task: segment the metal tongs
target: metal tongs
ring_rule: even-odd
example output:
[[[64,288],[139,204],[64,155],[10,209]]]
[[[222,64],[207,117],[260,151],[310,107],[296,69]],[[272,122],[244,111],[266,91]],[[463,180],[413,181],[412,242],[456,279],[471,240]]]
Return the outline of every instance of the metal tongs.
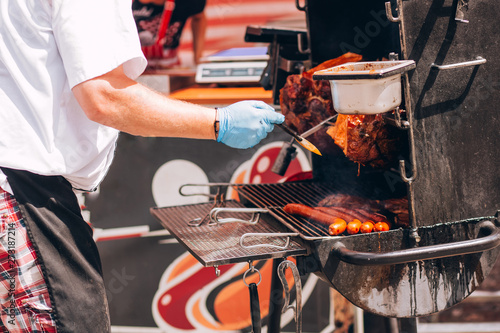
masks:
[[[281,128],[287,133],[294,137],[297,143],[298,143],[303,147],[309,151],[314,153],[320,156],[322,156],[322,155],[318,149],[310,142],[303,137],[294,131],[284,123],[280,124],[275,125]]]
[[[226,203],[225,199],[227,188],[234,184],[228,183],[211,183],[207,184],[184,184],[179,189],[179,193],[183,196],[195,196],[199,195],[208,196],[209,198],[213,198],[213,204],[208,213],[202,218],[197,218],[190,220],[187,224],[193,227],[198,227],[204,224],[213,225],[236,222],[252,224],[258,223],[260,219],[260,214],[270,212],[266,209],[260,208],[244,208],[238,207],[226,208]],[[217,192],[215,195],[203,193],[184,193],[183,190],[186,187],[201,187],[199,186],[217,187]],[[226,214],[229,213],[248,213],[252,214],[249,219],[245,219],[229,217],[222,218],[218,215]]]
[[[285,174],[291,161],[297,156],[296,149],[292,144],[296,141],[304,147],[310,151],[312,151],[317,148],[313,146],[309,141],[305,140],[306,137],[311,135],[323,128],[325,126],[332,125],[336,120],[338,114],[335,115],[330,117],[321,122],[300,135],[299,134],[300,140],[295,137],[295,132],[291,131],[294,138],[289,142],[285,142],[279,153],[277,158],[274,163],[272,168],[272,172],[282,176]],[[313,147],[307,146],[306,142],[310,144]]]
[[[282,313],[284,313],[289,309],[293,309],[296,326],[296,333],[302,333],[302,286],[299,272],[295,264],[292,261],[286,260],[279,264],[278,269],[278,275],[283,286],[285,294],[284,307],[283,305]],[[290,305],[290,289],[285,275],[285,271],[288,267],[291,269],[293,277],[295,284],[295,306]]]

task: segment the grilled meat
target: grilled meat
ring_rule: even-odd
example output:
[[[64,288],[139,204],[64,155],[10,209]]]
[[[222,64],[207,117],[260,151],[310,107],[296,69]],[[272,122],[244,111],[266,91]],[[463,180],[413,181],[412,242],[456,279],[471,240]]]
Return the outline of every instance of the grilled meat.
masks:
[[[333,105],[330,84],[328,80],[312,80],[313,73],[319,70],[339,65],[347,62],[360,61],[362,56],[352,53],[348,53],[340,57],[327,61],[312,69],[301,74],[288,76],[285,84],[280,93],[280,104],[282,112],[285,116],[285,120],[286,124],[299,133],[303,133],[327,118],[336,114]],[[342,153],[339,150],[324,131],[319,131],[306,138],[312,143],[324,154]]]
[[[397,150],[398,133],[390,128],[380,115],[361,116],[357,115],[339,115],[336,124],[330,127],[327,132],[323,131],[318,131],[307,138],[324,154],[337,155],[344,153],[351,161],[376,168],[385,167],[392,161]],[[346,63],[361,61],[363,56],[353,53],[347,53],[337,58],[329,60],[301,74],[288,76],[285,84],[280,93],[280,104],[282,112],[285,116],[285,123],[299,133],[303,133],[325,119],[336,114],[333,105],[330,84],[328,80],[313,80],[312,76],[314,72]],[[333,144],[331,138],[335,139]]]
[[[396,214],[408,213],[408,200],[405,198],[398,198],[394,199],[388,199],[380,202],[380,206],[384,209],[393,213]]]
[[[348,222],[356,219],[364,222],[368,220],[375,221],[373,222],[387,221],[387,219],[384,215],[377,213],[370,212],[362,209],[349,209],[341,207],[317,207],[316,210],[341,218]]]
[[[318,204],[318,206],[323,207],[342,207],[348,209],[362,209],[372,211],[380,211],[380,206],[378,201],[368,199],[356,196],[343,193],[337,193],[328,196],[321,200]]]
[[[327,134],[331,136],[344,153],[351,161],[364,165],[368,165],[374,167],[386,167],[389,163],[393,161],[398,148],[398,143],[399,139],[398,134],[389,126],[385,122],[381,115],[339,115],[334,126],[329,127]]]

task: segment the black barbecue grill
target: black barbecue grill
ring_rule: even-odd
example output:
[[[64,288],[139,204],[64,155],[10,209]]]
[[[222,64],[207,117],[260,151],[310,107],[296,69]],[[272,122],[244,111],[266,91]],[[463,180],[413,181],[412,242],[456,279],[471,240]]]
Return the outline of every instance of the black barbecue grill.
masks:
[[[497,145],[500,140],[500,117],[496,109],[500,102],[498,75],[500,71],[500,44],[496,38],[496,22],[500,16],[500,2],[491,0],[397,0],[389,1],[359,0],[353,1],[307,0],[297,9],[305,11],[307,27],[307,47],[300,48],[309,52],[308,63],[313,66],[348,52],[360,53],[370,61],[388,57],[414,60],[417,68],[404,74],[401,81],[403,90],[402,117],[391,122],[408,135],[408,142],[400,151],[400,169],[375,170],[352,163],[342,156],[312,156],[313,180],[296,183],[268,184],[229,184],[239,195],[240,201],[151,209],[154,216],[206,266],[271,258],[276,261],[293,255],[302,274],[314,273],[362,309],[382,316],[412,319],[448,308],[469,296],[483,281],[493,266],[500,250],[499,218],[500,200],[500,156]],[[337,192],[384,200],[407,194],[411,227],[385,232],[344,236],[330,236],[325,226],[285,213],[282,208],[289,203],[301,203],[315,207],[324,197]],[[279,332],[279,313],[272,313],[267,332]],[[206,222],[198,228],[186,226],[194,217]]]
[[[418,230],[419,242],[415,248],[414,230],[401,228],[385,232],[344,236],[330,236],[325,225],[286,213],[282,207],[291,202],[315,206],[325,197],[335,192],[334,186],[326,183],[303,182],[297,183],[263,184],[223,184],[237,191],[241,202],[227,201],[222,207],[213,207],[212,203],[152,209],[152,214],[204,265],[217,267],[224,264],[296,256],[299,270],[303,273],[314,273],[340,292],[353,303],[367,311],[389,317],[413,317],[434,313],[461,301],[477,288],[495,262],[500,244],[500,231],[497,217],[489,216],[422,227]],[[196,228],[189,225],[193,218],[206,216],[210,216],[206,223]],[[374,289],[382,293],[377,296],[373,294]]]

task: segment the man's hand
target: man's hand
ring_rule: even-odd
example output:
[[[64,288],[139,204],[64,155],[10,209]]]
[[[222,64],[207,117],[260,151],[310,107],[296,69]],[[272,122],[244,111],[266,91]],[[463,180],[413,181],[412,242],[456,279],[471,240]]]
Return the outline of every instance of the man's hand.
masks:
[[[283,122],[285,118],[282,114],[275,112],[274,108],[263,102],[259,101],[243,101],[218,109],[219,127],[219,133],[217,141],[234,148],[249,148],[254,146],[267,136],[268,133],[274,130],[274,124],[279,124]]]

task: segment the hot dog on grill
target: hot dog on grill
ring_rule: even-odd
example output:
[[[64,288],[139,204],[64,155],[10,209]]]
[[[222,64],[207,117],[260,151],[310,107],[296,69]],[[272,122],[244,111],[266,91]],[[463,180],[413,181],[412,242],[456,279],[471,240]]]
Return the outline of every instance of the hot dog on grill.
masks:
[[[340,218],[348,222],[356,219],[363,221],[371,220],[375,222],[387,222],[387,218],[381,214],[368,212],[368,211],[360,209],[348,209],[340,207],[312,207],[302,204],[292,203],[287,205],[282,209],[287,213],[293,215],[297,215],[328,225],[332,224],[336,218]]]
[[[302,204],[291,203],[284,206],[283,210],[287,213],[293,215],[297,215],[309,219],[319,222],[328,226],[333,223],[336,217],[330,214],[321,211],[309,206]]]

